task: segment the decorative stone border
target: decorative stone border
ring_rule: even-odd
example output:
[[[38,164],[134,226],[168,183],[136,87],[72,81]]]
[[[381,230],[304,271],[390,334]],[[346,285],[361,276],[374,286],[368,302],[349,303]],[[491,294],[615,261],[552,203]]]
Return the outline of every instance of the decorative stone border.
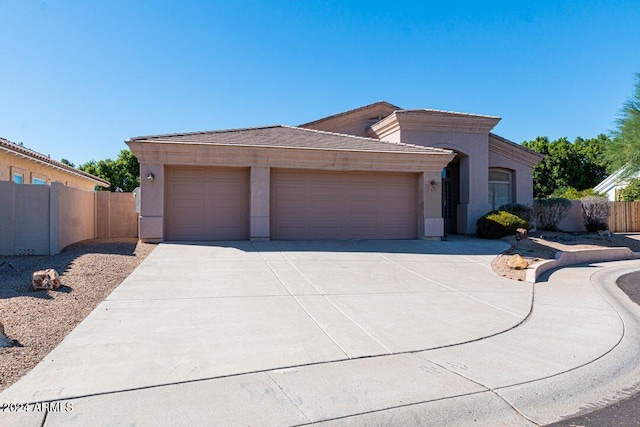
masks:
[[[536,283],[541,274],[551,269],[578,264],[600,262],[635,259],[640,259],[640,252],[633,252],[629,247],[612,247],[606,248],[585,249],[572,251],[558,251],[555,256],[555,259],[542,262],[531,267],[526,270],[526,282]]]

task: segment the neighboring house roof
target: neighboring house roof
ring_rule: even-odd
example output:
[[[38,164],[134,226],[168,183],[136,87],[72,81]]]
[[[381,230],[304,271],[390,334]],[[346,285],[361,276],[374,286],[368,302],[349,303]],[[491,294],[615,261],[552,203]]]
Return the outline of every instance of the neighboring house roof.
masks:
[[[13,155],[19,156],[27,159],[61,171],[87,179],[103,187],[109,187],[110,183],[100,178],[65,164],[52,159],[49,157],[2,138],[0,138],[0,150],[6,151]]]
[[[506,155],[511,158],[516,159],[529,166],[533,167],[545,158],[545,156],[535,151],[502,137],[492,133],[489,133],[489,150],[501,154]]]
[[[626,187],[630,179],[636,178],[640,177],[640,172],[637,173],[627,178],[623,179],[624,168],[619,170],[612,174],[594,187],[594,190],[599,193],[607,193],[615,188]]]
[[[173,134],[133,137],[126,142],[181,144],[202,144],[269,147],[307,149],[377,152],[399,152],[423,154],[452,154],[450,150],[400,143],[383,141],[378,139],[356,136],[282,125],[260,127]]]

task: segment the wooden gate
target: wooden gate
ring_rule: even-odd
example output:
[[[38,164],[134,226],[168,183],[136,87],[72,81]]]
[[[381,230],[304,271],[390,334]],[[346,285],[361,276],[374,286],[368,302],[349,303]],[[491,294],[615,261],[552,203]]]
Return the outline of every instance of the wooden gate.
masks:
[[[617,202],[610,202],[609,231],[613,232],[640,232],[640,201],[632,202],[615,201]]]

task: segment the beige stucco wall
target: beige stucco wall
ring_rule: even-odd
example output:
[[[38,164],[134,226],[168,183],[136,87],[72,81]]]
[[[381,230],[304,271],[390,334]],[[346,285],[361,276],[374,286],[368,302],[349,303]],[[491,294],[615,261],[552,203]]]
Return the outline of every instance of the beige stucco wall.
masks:
[[[54,182],[59,182],[70,187],[78,188],[89,191],[94,190],[96,183],[90,180],[31,160],[15,155],[0,150],[0,181],[11,181],[13,172],[18,172],[23,174],[25,184],[32,184],[34,178],[46,180],[48,185]]]
[[[103,191],[95,192],[96,198],[96,237],[103,238],[137,237],[138,215],[135,211],[135,199],[132,193],[119,193]]]
[[[95,193],[68,187],[55,183],[52,186],[52,196],[53,204],[55,204],[55,192],[59,190],[58,207],[58,248],[61,249],[75,242],[95,238]],[[55,228],[55,220],[51,225]]]
[[[569,232],[585,232],[586,230],[582,214],[582,204],[580,200],[571,200],[572,205],[571,208],[567,215],[558,225],[558,229],[562,231]]]
[[[49,215],[50,209],[49,186],[25,185],[19,185],[12,182],[0,182],[0,255],[36,255],[49,253]]]
[[[269,147],[225,146],[207,144],[163,144],[128,142],[129,146],[140,162],[141,184],[141,210],[139,224],[140,238],[145,241],[164,241],[164,217],[165,165],[221,166],[230,167],[251,167],[250,235],[252,239],[269,239],[269,206],[270,202],[269,185],[269,168],[360,171],[393,171],[422,173],[427,183],[435,180],[439,191],[431,191],[431,186],[422,186],[420,203],[421,237],[439,237],[445,235],[441,213],[441,200],[440,181],[441,171],[452,158],[454,154],[419,154],[392,152],[360,152],[341,150],[316,150]],[[154,181],[144,179],[150,174],[154,175]]]
[[[48,186],[40,186],[30,185],[28,186],[19,186],[15,194],[15,246],[18,254],[47,253],[49,242],[48,238],[49,222],[48,216],[50,205]]]
[[[491,209],[491,205],[488,201],[488,168],[497,167],[512,171],[512,201],[531,205],[533,201],[532,168],[541,158],[496,135],[490,134],[491,129],[497,124],[500,118],[488,116],[468,115],[428,110],[410,110],[396,112],[372,126],[371,131],[380,138],[387,141],[450,149],[456,151],[460,160],[459,173],[459,203],[457,207],[457,233],[475,234],[477,219]]]
[[[71,188],[55,182],[50,186],[41,185],[17,184],[11,181],[0,181],[0,255],[42,255],[55,254],[68,245],[78,241],[94,238],[99,227],[96,218],[97,197],[95,192]],[[113,197],[109,216],[100,220],[112,223],[109,234],[99,237],[137,237],[137,213],[135,213],[133,195],[129,193],[113,193],[103,192],[108,200]]]
[[[15,238],[15,184],[7,181],[0,181],[0,255],[12,255],[14,246]]]
[[[403,143],[419,145],[430,147],[451,149],[460,154],[460,184],[459,203],[457,211],[458,224],[457,228],[459,233],[474,233],[477,219],[491,209],[488,199],[488,170],[489,166],[488,133],[475,133],[447,131],[407,130],[399,131],[385,138],[399,139]]]

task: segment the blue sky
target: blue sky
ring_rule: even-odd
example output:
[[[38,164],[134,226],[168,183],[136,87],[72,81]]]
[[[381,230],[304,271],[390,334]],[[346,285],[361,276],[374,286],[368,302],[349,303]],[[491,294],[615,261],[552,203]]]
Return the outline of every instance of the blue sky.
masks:
[[[403,108],[431,108],[502,116],[502,121],[493,131],[518,143],[542,135],[557,138],[593,137],[612,128],[621,106],[633,91],[634,73],[640,71],[640,1],[432,1],[241,1],[166,1],[0,0],[0,136],[58,159],[67,158],[76,164],[116,156],[131,136],[279,124],[295,125],[384,99]]]

